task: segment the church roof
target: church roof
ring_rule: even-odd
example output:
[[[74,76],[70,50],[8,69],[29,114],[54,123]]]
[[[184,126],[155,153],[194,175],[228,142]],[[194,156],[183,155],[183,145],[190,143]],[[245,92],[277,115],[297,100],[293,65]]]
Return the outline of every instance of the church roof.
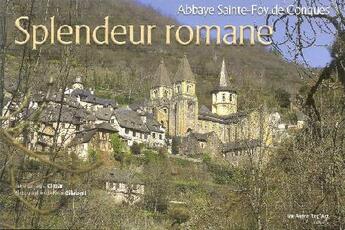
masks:
[[[223,59],[221,70],[221,71],[219,75],[219,85],[213,91],[213,92],[222,91],[227,91],[236,93],[236,91],[231,88],[231,85],[228,73],[226,67],[225,60]]]
[[[199,111],[200,114],[208,114],[212,112],[204,105],[202,105]]]
[[[239,112],[225,116],[221,116],[211,112],[206,106],[202,106],[202,107],[199,111],[198,119],[201,120],[212,121],[217,123],[226,124],[239,123],[239,122],[247,117],[247,113],[243,112]]]
[[[157,70],[154,76],[154,82],[152,86],[154,89],[154,87],[165,86],[170,87],[172,86],[170,78],[167,70],[163,60],[161,60],[160,65],[159,65]]]
[[[185,54],[184,56],[181,60],[180,65],[179,63],[178,69],[175,75],[175,82],[184,81],[188,81],[195,82],[195,77],[191,69],[190,65],[186,56]]]
[[[213,135],[217,135],[216,134],[213,130],[212,132],[204,133],[199,133],[193,132],[189,134],[197,140],[203,142],[207,142],[211,136],[212,137]]]
[[[262,146],[260,140],[254,139],[251,140],[244,140],[233,142],[227,143],[223,145],[223,152],[226,153],[231,152],[244,150],[248,150],[254,148]]]

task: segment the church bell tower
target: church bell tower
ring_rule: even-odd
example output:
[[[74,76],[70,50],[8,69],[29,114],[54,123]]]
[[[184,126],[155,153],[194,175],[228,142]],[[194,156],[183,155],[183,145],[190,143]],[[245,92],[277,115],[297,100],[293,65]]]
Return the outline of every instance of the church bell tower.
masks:
[[[155,119],[161,123],[161,125],[169,131],[170,128],[169,123],[169,115],[171,111],[170,108],[170,101],[172,97],[173,90],[170,78],[167,70],[163,60],[161,60],[160,64],[157,69],[154,76],[154,80],[150,92],[150,100],[152,104],[153,108],[153,112]]]
[[[220,116],[227,116],[232,114],[237,113],[237,92],[230,87],[230,82],[228,74],[226,69],[225,60],[223,59],[221,70],[219,77],[219,84],[212,92],[212,113],[214,113]]]
[[[185,136],[189,131],[193,131],[197,127],[198,111],[198,100],[196,96],[196,84],[195,77],[192,71],[186,55],[181,59],[181,60],[174,78],[173,93],[173,97],[171,105],[172,113],[171,112],[170,122],[173,129],[170,135],[179,136]]]

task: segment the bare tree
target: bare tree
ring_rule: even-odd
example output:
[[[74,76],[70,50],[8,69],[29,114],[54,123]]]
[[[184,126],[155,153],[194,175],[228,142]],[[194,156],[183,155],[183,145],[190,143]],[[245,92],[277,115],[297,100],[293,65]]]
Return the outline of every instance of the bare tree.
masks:
[[[282,27],[285,37],[277,39],[273,38],[273,45],[276,50],[282,53],[286,50],[294,60],[301,60],[309,68],[309,64],[305,57],[305,50],[312,47],[319,46],[329,46],[329,44],[322,44],[318,38],[321,35],[327,35],[335,38],[336,41],[331,50],[332,60],[321,72],[317,72],[311,68],[304,72],[311,80],[309,92],[304,102],[304,106],[309,116],[313,119],[320,121],[321,117],[319,112],[316,107],[314,96],[317,91],[324,81],[330,79],[333,73],[337,72],[339,80],[345,85],[345,54],[344,49],[337,48],[336,44],[344,44],[345,40],[345,2],[341,0],[329,0],[325,1],[315,0],[295,0],[293,5],[294,9],[311,8],[315,9],[329,7],[330,11],[329,14],[323,13],[301,13],[297,11],[287,12],[280,15],[268,15],[266,20],[267,24],[273,25],[275,31]],[[320,137],[320,130],[318,134]]]

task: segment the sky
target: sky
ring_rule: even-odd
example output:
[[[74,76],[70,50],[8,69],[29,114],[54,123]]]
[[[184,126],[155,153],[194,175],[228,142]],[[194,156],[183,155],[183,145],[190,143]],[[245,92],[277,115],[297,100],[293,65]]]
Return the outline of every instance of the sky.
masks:
[[[235,26],[248,24],[261,25],[265,24],[265,16],[253,15],[240,16],[232,15],[221,15],[223,16],[215,15],[202,16],[192,15],[186,15],[178,14],[178,10],[180,6],[192,5],[199,6],[212,6],[216,8],[221,4],[225,6],[246,6],[250,7],[255,4],[261,6],[265,6],[272,7],[276,5],[283,6],[287,6],[293,3],[293,0],[136,0],[145,5],[151,6],[162,14],[168,16],[175,18],[180,23],[194,26],[197,25],[216,25],[223,26],[228,24],[237,25]],[[305,51],[305,58],[311,67],[324,67],[330,60],[328,45],[332,44],[333,38],[328,35],[319,34],[317,44],[317,46],[309,48]],[[287,48],[283,48],[284,55],[287,59],[291,59],[287,53]],[[279,32],[275,32],[275,36],[279,36]]]

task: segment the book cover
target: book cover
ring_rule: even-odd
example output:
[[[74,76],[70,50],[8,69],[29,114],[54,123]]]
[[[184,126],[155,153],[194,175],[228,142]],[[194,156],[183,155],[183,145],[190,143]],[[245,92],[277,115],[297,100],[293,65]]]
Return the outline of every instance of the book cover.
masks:
[[[58,0],[0,0],[0,229],[271,229],[343,229],[345,225],[345,24],[345,2],[341,0],[289,0],[283,1],[241,0]]]

